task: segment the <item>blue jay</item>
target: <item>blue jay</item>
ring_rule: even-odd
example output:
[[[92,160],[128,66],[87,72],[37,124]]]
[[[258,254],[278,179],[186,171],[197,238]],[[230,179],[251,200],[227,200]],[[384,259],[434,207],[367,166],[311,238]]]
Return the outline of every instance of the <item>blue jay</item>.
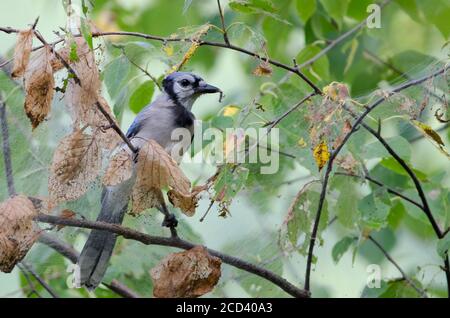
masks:
[[[126,135],[138,150],[148,139],[156,140],[169,154],[177,142],[171,139],[171,134],[174,129],[183,127],[190,130],[193,136],[193,126],[195,117],[191,111],[192,106],[198,97],[204,94],[221,92],[219,88],[208,84],[201,78],[195,74],[184,72],[176,72],[167,76],[163,81],[163,92],[139,113],[129,128]],[[117,238],[117,234],[99,230],[92,230],[78,260],[79,272],[79,284],[94,290],[102,280],[105,273]],[[121,224],[126,211],[136,175],[134,170],[132,177],[118,185],[104,187],[101,198],[101,210],[97,220],[110,223]],[[176,220],[173,215],[169,214],[164,204],[157,208],[166,215],[162,225],[171,227],[176,225]]]

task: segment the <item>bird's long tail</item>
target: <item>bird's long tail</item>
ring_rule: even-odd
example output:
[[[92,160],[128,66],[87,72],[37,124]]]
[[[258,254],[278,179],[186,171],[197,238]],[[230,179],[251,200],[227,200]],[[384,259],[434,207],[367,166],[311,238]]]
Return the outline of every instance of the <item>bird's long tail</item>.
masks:
[[[100,230],[92,230],[85,244],[78,260],[79,272],[79,282],[81,286],[85,285],[89,289],[95,289],[100,283],[104,276],[116,242],[117,234]],[[102,206],[97,221],[106,222],[116,224],[121,224],[128,205],[130,190],[130,182],[126,182],[117,186],[104,188],[102,195]]]

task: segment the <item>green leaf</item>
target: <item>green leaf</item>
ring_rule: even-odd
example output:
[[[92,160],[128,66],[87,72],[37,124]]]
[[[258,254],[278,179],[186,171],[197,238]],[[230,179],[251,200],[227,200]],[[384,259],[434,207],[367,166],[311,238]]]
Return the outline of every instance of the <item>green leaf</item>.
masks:
[[[71,42],[70,46],[69,61],[71,62],[75,62],[79,61],[79,59],[77,51],[77,45],[75,41],[74,41],[72,42]]]
[[[352,237],[344,237],[344,238],[337,242],[334,246],[332,250],[332,257],[335,264],[337,264],[352,244],[355,242],[356,238]]]
[[[338,1],[334,0],[319,0],[328,14],[335,20],[337,21],[339,25],[341,24],[344,16],[346,15],[348,7],[350,0],[342,0]]]
[[[249,174],[249,170],[247,168],[240,166],[235,167],[234,165],[227,165],[223,166],[218,176],[214,185],[214,189],[216,194],[216,201],[218,198],[223,202],[228,202],[232,200],[238,193],[244,185],[247,179]]]
[[[403,160],[408,161],[411,159],[411,146],[409,142],[404,138],[400,136],[394,136],[396,137],[387,138],[385,139],[391,148],[395,149],[396,152]],[[382,144],[377,140],[368,144],[365,148],[365,159],[380,158],[389,157],[390,155]]]
[[[420,18],[417,5],[416,0],[395,0],[395,1],[411,18],[416,21],[420,21]]]
[[[90,27],[85,19],[82,18],[81,20],[80,29],[81,32],[90,49],[93,50],[93,42],[92,35]]]
[[[325,80],[329,78],[329,64],[327,56],[323,55],[313,63],[311,67],[312,67],[313,71],[316,76],[315,77],[319,76],[320,78]],[[300,52],[297,56],[296,61],[297,59],[298,64],[303,64],[302,63],[307,61],[312,58],[322,50],[319,46],[315,45],[308,45],[300,51]]]
[[[314,13],[316,10],[316,0],[297,0],[296,3],[297,12],[299,17],[301,21],[305,24]]]
[[[435,25],[442,34],[445,40],[450,36],[450,30],[448,22],[450,18],[450,5],[449,1],[433,0],[429,0],[427,1],[418,1],[417,5],[418,4],[421,8],[426,20]]]
[[[358,204],[358,208],[361,213],[362,220],[366,226],[377,231],[387,225],[387,219],[390,210],[390,206],[385,201],[381,195],[386,193],[385,189],[380,189],[373,192],[362,199]]]
[[[398,174],[409,177],[409,175],[401,165],[393,158],[384,158],[380,163],[383,167],[387,168],[392,171]],[[426,174],[416,169],[412,168],[413,171],[416,175],[420,181],[422,181],[426,182],[428,179]]]
[[[124,86],[126,82],[131,68],[129,60],[124,56],[122,55],[110,62],[105,68],[103,72],[103,76],[106,87],[110,96],[114,98],[118,96],[120,92],[122,87]]]
[[[145,106],[149,104],[152,98],[154,92],[155,86],[154,82],[149,80],[143,83],[136,89],[134,91],[130,97],[129,102],[129,106],[132,111],[136,114],[142,110]]]
[[[448,251],[450,248],[450,232],[448,232],[445,237],[440,239],[437,244],[437,251],[439,255],[443,258],[445,257],[448,252]]]

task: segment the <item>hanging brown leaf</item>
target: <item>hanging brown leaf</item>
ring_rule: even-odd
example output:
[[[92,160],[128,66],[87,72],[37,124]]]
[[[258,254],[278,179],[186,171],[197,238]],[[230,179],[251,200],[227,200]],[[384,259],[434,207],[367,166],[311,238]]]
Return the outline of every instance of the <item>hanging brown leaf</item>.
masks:
[[[221,259],[210,255],[205,247],[201,246],[197,246],[187,251],[171,254],[166,257],[154,268],[150,272],[154,286],[153,293],[155,297],[165,298],[186,297],[199,297],[211,291],[217,283],[221,275]]]
[[[86,192],[89,183],[95,179],[99,172],[101,164],[100,149],[98,146],[95,136],[84,133],[83,130],[78,130],[61,140],[54,154],[51,167],[48,185],[49,189],[50,201],[54,204],[65,201],[77,199]]]
[[[182,207],[187,207],[191,205],[181,204],[180,196],[188,197],[190,194],[190,182],[167,152],[154,140],[150,140],[143,144],[140,148],[137,160],[137,178],[133,190],[132,199],[133,205],[132,209],[134,214],[142,212],[144,210],[155,206],[156,201],[152,198],[148,198],[148,193],[150,193],[155,189],[169,188],[172,192],[172,198],[178,197],[174,201]],[[188,215],[193,215],[192,210],[186,211],[182,210]]]
[[[65,95],[65,102],[75,124],[75,127],[86,124],[93,126],[99,126],[92,122],[101,117],[96,114],[97,110],[95,104],[99,96],[101,85],[100,77],[93,52],[90,49],[84,38],[80,37],[75,40],[77,45],[77,51],[81,52],[78,56],[78,61],[71,64],[72,68],[79,79],[81,85],[78,84],[74,78],[69,79]]]
[[[31,201],[25,195],[17,195],[8,199],[0,204],[0,270],[7,273],[11,272],[17,262],[22,260],[39,235],[39,228],[33,222],[33,218],[37,213]]]
[[[132,175],[133,162],[130,154],[127,150],[123,149],[113,156],[105,173],[103,179],[103,184],[106,186],[113,186],[121,183],[124,181],[129,179]]]
[[[32,124],[33,129],[37,127],[46,117],[49,113],[54,92],[53,88],[54,84],[53,70],[50,64],[51,54],[50,47],[46,46],[37,52],[32,58],[26,71],[24,76],[26,93],[25,100],[25,105],[24,105],[26,113]]]
[[[14,52],[14,63],[11,75],[13,78],[17,78],[23,76],[27,68],[30,58],[32,48],[33,32],[33,28],[28,30],[23,30],[18,33],[17,40]]]
[[[194,193],[194,192],[187,194],[188,195],[182,193],[171,190],[167,192],[169,200],[174,207],[179,208],[187,215],[192,217],[195,213],[196,208],[198,205],[198,199],[197,194],[199,193]]]

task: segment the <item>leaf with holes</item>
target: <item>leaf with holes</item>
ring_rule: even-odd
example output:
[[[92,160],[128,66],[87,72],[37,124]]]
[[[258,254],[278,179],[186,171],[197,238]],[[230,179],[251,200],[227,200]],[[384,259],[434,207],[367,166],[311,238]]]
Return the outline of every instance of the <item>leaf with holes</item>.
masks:
[[[57,147],[53,156],[48,183],[50,200],[54,204],[77,199],[86,192],[90,183],[95,180],[99,172],[101,165],[101,152],[95,136],[84,133],[83,130],[78,130],[70,135],[62,139]]]
[[[165,258],[154,268],[150,272],[153,281],[154,287],[153,293],[155,297],[163,298],[186,297],[199,297],[211,291],[218,282],[221,275],[221,259],[210,255],[205,247],[201,246],[197,246],[189,250],[182,252],[171,254]]]
[[[113,186],[119,184],[128,179],[132,177],[133,162],[130,154],[128,150],[123,149],[113,156],[109,163],[109,165],[103,177],[102,183],[106,186]]]
[[[34,224],[33,219],[37,213],[32,202],[25,195],[17,195],[8,199],[0,204],[0,270],[7,273],[11,272],[16,264],[23,259],[28,251],[39,236],[39,228]]]

